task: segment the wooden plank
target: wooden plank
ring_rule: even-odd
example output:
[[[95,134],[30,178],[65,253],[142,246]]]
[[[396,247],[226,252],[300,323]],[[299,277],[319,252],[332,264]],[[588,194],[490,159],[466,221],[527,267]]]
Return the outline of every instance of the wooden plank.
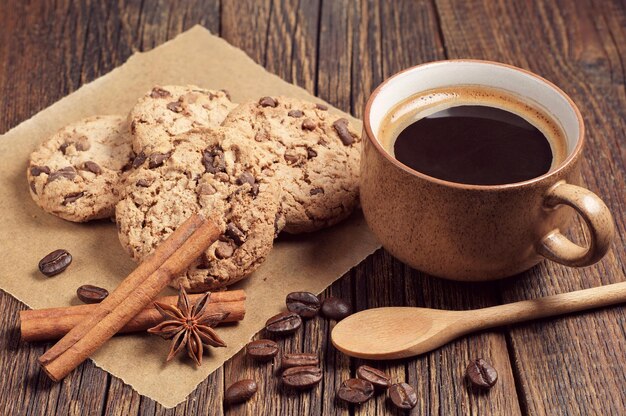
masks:
[[[623,3],[613,2],[592,3],[588,1],[486,2],[467,2],[451,0],[437,0],[446,47],[450,57],[472,57],[502,61],[527,68],[557,83],[571,96],[581,109],[587,128],[587,144],[583,166],[583,177],[586,185],[606,202],[615,217],[617,236],[612,251],[597,265],[584,269],[571,269],[547,262],[515,278],[499,282],[504,301],[508,302],[601,285],[625,280],[624,263],[626,259],[625,229],[626,172],[624,168],[624,144],[626,98],[624,91],[624,66],[626,17]],[[518,326],[510,330],[510,343],[516,366],[515,371],[524,410],[531,414],[623,414],[626,407],[626,392],[622,387],[626,380],[626,372],[621,364],[626,348],[624,338],[626,315],[623,306]],[[584,241],[579,222],[569,231],[575,240]],[[468,13],[476,17],[468,20]]]

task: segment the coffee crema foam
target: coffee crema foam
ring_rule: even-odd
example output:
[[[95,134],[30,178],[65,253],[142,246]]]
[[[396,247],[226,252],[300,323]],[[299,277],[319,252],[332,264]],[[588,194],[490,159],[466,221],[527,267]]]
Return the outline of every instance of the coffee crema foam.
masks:
[[[462,86],[444,87],[428,90],[414,95],[397,104],[385,115],[377,136],[384,149],[395,158],[394,151],[395,141],[400,133],[410,125],[421,119],[446,109],[465,105],[494,107],[514,114],[524,119],[537,128],[547,139],[552,152],[553,158],[550,170],[551,172],[567,158],[567,143],[565,134],[559,123],[537,104],[506,91],[490,87],[472,85]]]

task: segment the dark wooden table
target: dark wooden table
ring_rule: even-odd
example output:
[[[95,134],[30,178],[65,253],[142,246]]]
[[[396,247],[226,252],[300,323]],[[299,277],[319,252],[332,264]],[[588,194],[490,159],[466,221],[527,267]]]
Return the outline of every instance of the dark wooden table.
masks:
[[[553,1],[491,0],[347,1],[341,0],[249,1],[67,1],[0,0],[0,132],[4,132],[88,82],[122,64],[133,52],[148,50],[198,23],[245,51],[264,67],[358,117],[368,95],[383,79],[404,68],[432,60],[467,57],[501,61],[532,70],[560,85],[580,106],[588,130],[583,173],[586,185],[605,200],[615,217],[617,233],[612,250],[600,264],[584,269],[569,269],[546,262],[517,277],[489,284],[460,284],[436,279],[409,268],[380,249],[325,292],[348,299],[357,310],[384,305],[413,305],[458,309],[475,308],[596,286],[625,280],[626,183],[626,3],[622,0],[569,0]],[[417,388],[419,403],[412,413],[422,415],[481,414],[626,415],[626,312],[622,306],[485,332],[461,339],[420,358],[378,365],[399,380],[405,380]],[[310,392],[295,394],[280,391],[269,368],[251,366],[240,353],[206,380],[179,406],[169,411],[88,362],[57,385],[39,371],[35,360],[50,345],[20,345],[15,328],[19,310],[26,308],[7,294],[0,293],[1,322],[0,353],[0,414],[64,415],[109,414],[254,414],[259,415],[382,414],[393,413],[383,395],[357,408],[343,406],[334,400],[338,383],[352,375],[361,361],[348,359],[332,348],[327,337],[332,325],[321,319],[307,323],[301,334],[284,342],[284,349],[319,351],[326,371],[322,385]],[[485,357],[497,367],[501,379],[487,395],[469,392],[463,378],[465,365],[474,357]],[[261,389],[250,404],[222,410],[223,387],[244,376],[257,379]],[[581,242],[585,239],[577,225],[570,234]]]

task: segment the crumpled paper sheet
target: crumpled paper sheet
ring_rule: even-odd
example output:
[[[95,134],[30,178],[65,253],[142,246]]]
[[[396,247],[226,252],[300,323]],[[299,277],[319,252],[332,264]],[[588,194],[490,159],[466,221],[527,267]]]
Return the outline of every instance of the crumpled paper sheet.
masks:
[[[0,251],[0,287],[32,308],[43,308],[76,304],[75,289],[82,284],[94,284],[112,290],[135,266],[119,244],[114,224],[108,221],[77,224],[64,221],[41,211],[30,198],[25,173],[29,154],[41,140],[66,124],[90,115],[127,113],[138,98],[156,84],[196,84],[203,87],[229,90],[235,102],[271,95],[286,95],[322,102],[302,89],[284,81],[255,63],[244,52],[197,26],[149,52],[135,54],[123,65],[59,101],[0,137],[0,153],[3,157],[0,167]],[[344,223],[318,233],[279,240],[268,259],[256,273],[235,287],[247,290],[247,317],[237,325],[219,328],[220,334],[228,344],[227,348],[214,349],[206,356],[202,367],[197,368],[184,358],[164,364],[169,342],[146,334],[115,337],[93,356],[95,364],[131,385],[139,393],[147,396],[167,407],[172,407],[183,401],[206,377],[242,348],[256,332],[263,328],[266,319],[283,310],[286,293],[298,290],[320,292],[380,246],[366,225],[361,214],[357,213]],[[75,260],[64,274],[49,279],[38,272],[37,263],[44,255],[57,248],[69,249]],[[362,123],[351,118],[359,129]]]

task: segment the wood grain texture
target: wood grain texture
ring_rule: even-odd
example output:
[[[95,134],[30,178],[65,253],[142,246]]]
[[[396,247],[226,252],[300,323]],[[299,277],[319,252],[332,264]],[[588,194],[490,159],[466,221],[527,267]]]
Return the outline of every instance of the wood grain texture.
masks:
[[[626,88],[626,5],[621,0],[593,1],[419,0],[316,0],[116,1],[70,0],[19,2],[0,0],[0,132],[6,131],[71,92],[123,63],[133,53],[150,49],[198,23],[219,34],[273,72],[359,117],[368,94],[385,78],[408,66],[439,59],[467,57],[498,60],[530,69],[559,84],[581,107],[588,131],[583,172],[586,185],[604,199],[616,218],[617,236],[611,252],[598,266],[576,270],[545,263],[514,279],[475,285],[447,282],[410,269],[380,249],[322,294],[346,298],[356,309],[399,304],[457,309],[475,308],[625,280],[626,242]],[[618,307],[482,333],[458,340],[418,359],[373,364],[417,388],[419,402],[412,414],[469,415],[534,414],[624,414],[626,410],[626,369],[622,361],[626,350],[626,315],[623,307]],[[252,364],[241,352],[202,383],[183,404],[167,410],[88,362],[61,383],[53,384],[40,372],[35,360],[49,345],[21,345],[16,330],[18,311],[25,307],[7,294],[0,293],[0,305],[5,317],[0,324],[0,414],[64,415],[69,414],[143,415],[236,414],[351,414],[395,414],[382,394],[359,408],[336,402],[335,391],[342,381],[352,376],[362,361],[350,359],[334,350],[327,337],[335,323],[321,318],[308,321],[296,336],[278,341],[286,352],[318,351],[324,370],[324,381],[310,392],[298,394],[281,389],[272,364]],[[489,394],[477,395],[468,390],[462,377],[468,361],[479,356],[489,359],[501,373],[499,382]],[[223,389],[235,380],[251,376],[259,382],[259,392],[248,404],[222,408]],[[571,237],[584,242],[585,234],[573,226]]]

